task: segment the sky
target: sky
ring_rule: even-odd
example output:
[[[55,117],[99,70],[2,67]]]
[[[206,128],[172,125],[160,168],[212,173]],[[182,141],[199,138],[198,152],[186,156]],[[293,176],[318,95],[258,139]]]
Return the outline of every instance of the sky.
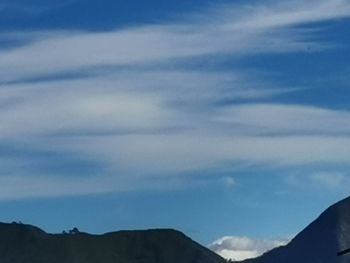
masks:
[[[97,1],[63,0],[58,3],[41,0],[2,0],[0,7],[0,222],[18,221],[36,225],[49,232],[58,232],[78,226],[81,231],[100,233],[123,229],[176,228],[223,255],[237,259],[254,256],[277,245],[285,243],[319,215],[328,206],[350,194],[350,92],[349,88],[350,70],[350,0],[344,0],[262,0],[191,0],[181,1],[159,0],[140,1],[102,0]]]

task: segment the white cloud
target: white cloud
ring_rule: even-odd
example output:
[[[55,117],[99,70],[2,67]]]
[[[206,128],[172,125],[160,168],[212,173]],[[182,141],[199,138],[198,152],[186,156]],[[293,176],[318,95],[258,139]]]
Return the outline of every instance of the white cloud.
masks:
[[[309,30],[307,40],[303,35],[303,29],[289,29],[290,26],[346,17],[350,15],[349,2],[336,0],[328,1],[311,1],[310,2],[290,1],[288,5],[263,4],[253,8],[244,8],[235,5],[204,14],[196,19],[187,19],[188,23],[177,22],[170,24],[151,25],[107,32],[92,33],[88,32],[59,32],[55,35],[49,33],[47,38],[41,38],[24,46],[0,52],[0,81],[7,81],[40,75],[71,71],[100,66],[131,65],[147,65],[168,62],[175,59],[179,60],[211,55],[229,54],[233,56],[237,55],[266,52],[277,52],[301,50],[311,46],[323,47],[311,39]],[[226,10],[235,10],[234,15]]]
[[[218,136],[218,133],[207,134],[205,133],[199,134],[195,132],[171,132],[167,134],[126,134],[122,136],[113,135],[107,136],[95,136],[52,139],[47,139],[41,142],[53,146],[58,150],[69,152],[82,153],[90,158],[101,161],[130,174],[159,175],[173,175],[179,172],[194,171],[218,168],[229,163],[244,163],[250,165],[262,165],[274,167],[319,164],[347,164],[350,159],[350,139],[316,136],[277,136],[271,137],[249,136]],[[36,145],[40,145],[40,141],[35,141]]]
[[[225,236],[215,241],[209,245],[209,248],[223,257],[227,259],[238,261],[259,256],[268,251],[276,247],[282,246],[287,244],[290,240],[289,238],[279,239],[254,239],[246,237],[230,236]]]
[[[22,102],[18,103],[15,102],[0,113],[4,125],[0,126],[0,138],[16,137],[22,135],[30,136],[37,135],[45,135],[63,132],[92,131],[98,132],[119,131],[140,129],[159,128],[167,125],[167,112],[161,106],[158,97],[143,95],[145,96],[127,94],[112,92],[104,94],[97,92],[86,93],[72,92],[48,93],[44,91],[42,94],[26,97],[21,96],[13,96]]]
[[[187,84],[188,90],[196,100],[195,108],[190,107],[191,99],[179,92],[169,89],[161,89],[168,79],[175,86],[175,78],[165,77],[158,82],[156,75],[154,84],[161,88],[153,88],[143,76],[138,80],[127,81],[128,77],[114,82],[115,78],[102,80],[98,78],[48,83],[9,85],[0,90],[0,100],[2,104],[0,134],[2,140],[17,146],[79,157],[86,160],[93,160],[103,165],[109,174],[118,174],[110,183],[104,185],[106,193],[110,191],[113,184],[120,187],[112,187],[113,191],[134,190],[150,187],[149,182],[139,182],[139,177],[149,177],[150,181],[162,183],[165,189],[169,181],[160,178],[172,177],[178,173],[217,168],[228,163],[242,163],[250,165],[281,166],[291,166],[315,164],[347,164],[350,160],[350,138],[345,135],[348,131],[347,124],[342,122],[349,116],[347,112],[295,105],[253,104],[238,105],[211,109],[204,105],[211,104],[207,93],[214,92],[210,88],[217,80],[211,76],[200,78],[187,73],[183,79],[192,78],[199,81],[199,86]],[[52,185],[59,184],[61,179],[62,186],[68,186],[65,179],[50,177],[46,180],[52,180]],[[95,192],[86,184],[80,184],[82,193]],[[19,190],[19,186],[10,193],[25,196],[26,191]],[[41,196],[50,193],[43,191],[33,191],[33,195]],[[21,166],[13,165],[13,171],[22,172]],[[183,75],[176,74],[177,80],[181,83]],[[262,130],[273,135],[259,135]],[[324,121],[335,125],[322,126]],[[56,191],[66,194],[63,187]],[[40,180],[33,180],[31,184],[39,184]],[[26,180],[17,180],[25,186]],[[180,108],[174,101],[182,103]],[[292,119],[293,123],[289,124],[286,120]],[[100,175],[95,176],[99,181]]]
[[[323,21],[348,17],[350,12],[350,6],[348,0],[328,0],[330,1],[323,0],[319,1],[315,0],[307,1],[296,0],[294,1],[285,1],[276,3],[275,1],[271,1],[267,4],[258,5],[260,4],[246,6],[246,10],[241,17],[241,18],[237,26],[235,22],[230,25],[236,27],[253,28],[262,30],[268,28],[268,29],[275,28],[296,26],[302,24]],[[246,17],[248,12],[253,18]]]
[[[105,169],[94,177],[82,180],[75,175],[68,179],[60,176],[23,175],[23,170],[19,163],[28,157],[18,156],[19,160],[12,162],[13,172],[20,174],[10,179],[4,171],[0,171],[0,182],[6,188],[0,198],[49,196],[132,190],[154,187],[166,188],[173,179],[182,182],[177,173],[217,168],[228,163],[260,164],[268,166],[305,165],[318,163],[333,164],[350,162],[350,112],[308,106],[261,103],[255,102],[292,91],[295,87],[278,87],[273,83],[262,80],[254,73],[246,74],[237,68],[229,72],[206,70],[188,70],[187,66],[198,59],[227,54],[234,58],[248,54],[271,52],[286,52],[302,50],[306,47],[323,48],[323,43],[312,41],[317,32],[310,29],[293,28],[294,26],[350,16],[349,1],[331,0],[323,1],[288,1],[289,4],[259,3],[254,6],[240,6],[232,5],[205,12],[200,16],[191,16],[185,21],[136,27],[106,32],[38,32],[28,39],[28,33],[17,33],[23,45],[0,51],[0,121],[0,140],[16,147],[54,153],[98,162]],[[59,80],[54,78],[64,73],[71,74],[85,74],[86,78]],[[234,185],[235,181],[231,178],[226,178],[227,185]],[[49,82],[39,78],[46,75],[51,78]],[[222,101],[231,101],[231,106],[224,106]],[[99,180],[107,183],[95,184]]]
[[[143,189],[162,184],[166,190],[171,179],[176,178],[178,173],[218,168],[229,163],[242,163],[250,165],[281,166],[292,166],[316,164],[347,164],[350,160],[350,137],[338,135],[348,130],[347,125],[321,128],[323,121],[336,123],[349,114],[325,109],[294,106],[248,104],[244,106],[237,106],[219,114],[215,111],[197,111],[190,109],[173,107],[165,93],[159,92],[125,92],[124,85],[117,92],[110,88],[108,82],[89,82],[68,82],[52,84],[10,86],[0,91],[0,100],[13,102],[8,105],[4,104],[0,115],[2,122],[0,129],[0,138],[8,143],[42,151],[53,151],[59,154],[78,156],[84,160],[92,160],[103,165],[109,174],[117,174],[106,184],[100,185],[98,192],[121,191]],[[63,195],[73,192],[69,186],[73,183],[63,178],[49,177],[43,181],[48,187],[41,187],[40,180],[33,179],[29,184],[24,174],[24,180],[18,179],[17,187],[12,187],[11,195],[17,194],[22,197],[51,196],[49,189],[55,185],[63,186],[55,189]],[[75,193],[94,193],[92,182],[79,184]],[[13,172],[22,173],[21,159],[13,163]],[[274,135],[264,136],[258,134],[263,128]],[[92,88],[98,83],[105,88],[97,91]],[[40,191],[23,191],[22,187],[29,189],[43,189]],[[294,119],[292,126],[285,119]],[[139,181],[146,176],[150,181]],[[230,179],[226,182],[231,185],[235,183]],[[96,175],[97,182],[101,175]],[[297,131],[300,135],[292,135]],[[204,102],[208,98],[204,95]],[[34,188],[26,188],[30,185]]]
[[[142,190],[163,191],[170,191],[187,188],[196,187],[196,182],[192,185],[188,185],[188,181],[183,178],[152,178],[152,181],[148,178],[131,178],[122,175],[120,176],[100,175],[92,176],[76,176],[73,174],[69,174],[58,176],[54,174],[32,175],[24,174],[20,174],[21,171],[17,171],[16,174],[4,175],[0,176],[0,200],[15,200],[27,198],[46,198],[74,196],[102,194],[103,193],[129,192]]]
[[[261,99],[290,91],[281,89],[267,90],[256,88],[254,83],[249,82],[239,75],[233,76],[223,73],[217,74],[213,73],[169,70],[147,72],[141,71],[116,73],[84,79],[9,85],[3,85],[0,91],[0,101],[4,107],[0,114],[4,124],[0,128],[0,138],[15,137],[22,135],[50,135],[60,133],[120,133],[131,132],[140,133],[177,128],[201,128],[210,125],[212,112],[209,105],[228,98],[234,100]]]
[[[325,109],[316,107],[296,105],[270,104],[245,104],[243,105],[236,105],[224,108],[218,115],[218,119],[232,125],[245,127],[247,130],[251,129],[252,132],[257,131],[261,133],[279,134],[288,133],[294,134],[298,133],[307,134],[349,134],[350,130],[350,112],[346,111]]]

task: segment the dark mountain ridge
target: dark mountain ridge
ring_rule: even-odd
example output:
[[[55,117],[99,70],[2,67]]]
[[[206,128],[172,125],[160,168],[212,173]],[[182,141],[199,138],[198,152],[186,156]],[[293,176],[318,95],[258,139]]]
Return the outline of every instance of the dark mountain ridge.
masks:
[[[168,229],[161,229],[130,231],[121,231],[108,233],[100,235],[94,235],[75,231],[69,234],[49,234],[42,230],[34,226],[15,223],[10,224],[0,223],[0,262],[3,263],[223,263],[226,261],[216,254],[187,237],[179,231]]]
[[[338,253],[350,248],[350,198],[347,198],[333,205],[326,210],[314,221],[296,236],[288,245],[274,249],[257,258],[244,261],[244,263],[329,263],[341,263],[350,262],[350,253],[342,255],[338,255]]]

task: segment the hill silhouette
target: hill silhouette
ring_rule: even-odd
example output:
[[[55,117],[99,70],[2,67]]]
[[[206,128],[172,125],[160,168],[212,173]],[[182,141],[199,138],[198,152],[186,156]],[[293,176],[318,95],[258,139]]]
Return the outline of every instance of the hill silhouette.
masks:
[[[274,249],[257,258],[244,261],[244,263],[329,263],[346,263],[350,262],[350,253],[342,253],[342,251],[347,252],[350,247],[350,198],[346,198],[330,207],[325,211],[313,222],[295,237],[288,245]]]
[[[108,233],[101,235],[93,235],[76,231],[69,234],[49,234],[42,230],[34,226],[14,223],[10,224],[0,223],[0,262],[3,263],[223,263],[226,261],[211,251],[190,239],[180,232],[172,229],[162,229],[131,231],[121,231]]]

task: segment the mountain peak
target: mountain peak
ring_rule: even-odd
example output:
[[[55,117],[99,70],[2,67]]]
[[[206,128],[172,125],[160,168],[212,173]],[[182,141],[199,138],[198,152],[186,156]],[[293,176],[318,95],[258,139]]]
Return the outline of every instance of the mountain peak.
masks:
[[[349,197],[331,206],[327,209],[314,221],[302,231],[287,245],[283,247],[277,248],[255,259],[252,259],[245,261],[251,263],[271,263],[275,262],[292,263],[341,263],[350,261],[350,254],[338,256],[339,252],[350,248],[350,197]]]

